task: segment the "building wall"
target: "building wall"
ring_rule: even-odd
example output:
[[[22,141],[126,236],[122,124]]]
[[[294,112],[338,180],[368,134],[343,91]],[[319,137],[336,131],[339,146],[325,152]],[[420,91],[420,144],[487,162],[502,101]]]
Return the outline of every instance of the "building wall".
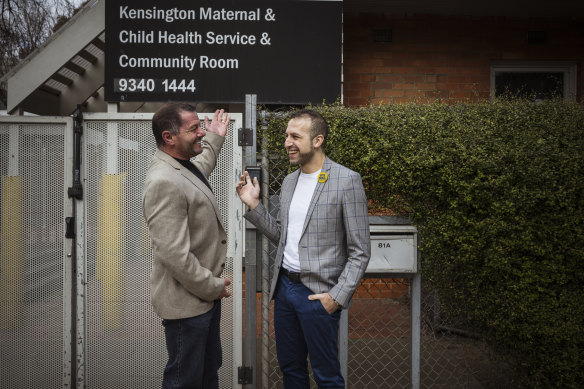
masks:
[[[362,14],[344,14],[344,45],[343,84],[344,104],[348,106],[397,103],[416,101],[433,101],[437,99],[475,101],[490,98],[490,65],[492,61],[509,60],[534,60],[577,61],[577,98],[580,102],[584,95],[584,19],[574,20],[551,20],[496,17],[393,16],[360,13]],[[527,33],[531,30],[543,30],[547,32],[547,42],[542,44],[527,44]],[[392,30],[392,43],[374,43],[373,30]]]

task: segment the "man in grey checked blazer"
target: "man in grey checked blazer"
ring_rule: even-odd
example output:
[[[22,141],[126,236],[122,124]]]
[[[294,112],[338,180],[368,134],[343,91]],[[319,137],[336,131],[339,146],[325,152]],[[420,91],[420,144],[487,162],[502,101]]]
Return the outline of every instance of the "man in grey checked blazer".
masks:
[[[285,145],[292,165],[300,165],[300,169],[285,177],[281,190],[279,221],[272,218],[259,200],[259,184],[256,179],[248,186],[249,174],[245,171],[236,187],[239,197],[250,209],[244,216],[278,246],[270,289],[270,299],[275,298],[274,316],[278,359],[283,375],[285,388],[310,388],[307,364],[308,354],[318,387],[343,388],[344,384],[338,359],[338,328],[341,310],[349,307],[352,296],[364,273],[370,258],[370,242],[367,201],[359,174],[329,159],[324,152],[328,127],[321,115],[311,110],[301,110],[293,113],[287,127]]]

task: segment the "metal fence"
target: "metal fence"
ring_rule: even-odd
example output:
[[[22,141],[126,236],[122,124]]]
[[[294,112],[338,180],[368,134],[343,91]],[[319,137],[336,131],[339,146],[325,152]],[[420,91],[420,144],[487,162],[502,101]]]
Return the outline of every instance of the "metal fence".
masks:
[[[364,278],[356,292],[348,316],[348,349],[347,388],[412,388],[411,375],[411,295],[412,291],[409,279],[383,278]],[[453,322],[443,316],[440,302],[436,295],[422,280],[421,312],[422,320],[421,329],[420,388],[489,388],[510,387],[508,368],[488,346],[470,332],[459,328],[460,323]],[[262,286],[262,387],[266,389],[282,388],[282,379],[276,355],[273,321],[273,302],[268,303],[268,285],[272,275],[270,264],[276,253],[275,246],[264,241],[263,250]],[[264,170],[263,196],[272,216],[278,217],[279,189],[284,178],[290,172],[287,159],[271,158],[267,150],[263,150],[262,166]],[[316,389],[313,379],[310,384]]]
[[[152,317],[146,295],[146,277],[150,254],[144,243],[146,236],[139,215],[137,190],[148,158],[154,147],[147,131],[147,118],[115,114],[115,124],[105,115],[87,115],[85,126],[85,158],[86,208],[79,217],[87,222],[79,232],[85,233],[78,271],[82,281],[79,309],[86,309],[77,336],[84,342],[75,350],[71,351],[71,284],[76,281],[69,257],[70,243],[64,236],[64,218],[71,212],[66,190],[71,181],[71,118],[6,118],[0,122],[0,169],[2,177],[1,199],[0,324],[0,343],[3,351],[0,358],[0,388],[66,387],[72,375],[80,377],[86,387],[156,387],[159,383],[160,368],[164,352],[158,320]],[[348,388],[406,388],[411,386],[411,285],[407,278],[366,278],[361,282],[348,315]],[[422,285],[421,388],[473,388],[510,387],[506,367],[488,347],[465,330],[462,324],[444,316],[440,301],[431,289]],[[272,304],[268,304],[269,260],[275,253],[265,240],[262,246],[262,260],[261,387],[270,389],[282,387],[275,349]],[[264,152],[262,164],[265,180],[263,192],[272,214],[276,217],[280,184],[288,171],[288,161],[277,158],[270,159]],[[233,322],[233,347],[227,347],[223,387],[235,387],[237,361],[241,356],[240,335],[241,299],[233,298],[234,304],[224,323]],[[233,196],[234,183],[220,178],[237,176],[230,170],[210,179],[220,198],[229,199],[222,207],[233,210],[239,207]],[[103,245],[116,239],[99,239],[100,234],[111,234],[117,230],[125,231],[120,253],[125,262],[112,263],[112,247]],[[235,148],[227,152],[223,165],[236,166],[241,157]],[[112,292],[120,299],[103,298],[116,286],[125,286]],[[73,371],[71,361],[80,355],[82,363]],[[122,217],[106,219],[119,209],[125,209]],[[241,248],[230,247],[239,259]],[[241,116],[233,124],[234,129],[241,126]],[[233,276],[241,267],[233,262]],[[233,215],[237,212],[226,211],[223,215]]]
[[[83,183],[83,196],[75,200],[77,212],[72,219],[72,201],[68,196],[73,174],[73,121],[71,117],[0,117],[0,351],[0,388],[71,388],[105,389],[160,388],[166,357],[163,329],[150,304],[148,282],[152,261],[150,241],[141,210],[141,189],[148,164],[156,148],[151,132],[151,114],[110,113],[84,114],[80,177]],[[242,114],[232,114],[229,134],[222,149],[217,166],[209,180],[220,206],[229,241],[224,277],[234,280],[231,286],[233,296],[222,303],[222,326],[223,364],[219,373],[220,388],[237,388],[237,368],[241,365],[242,345],[241,247],[242,223],[237,217],[241,208],[233,189],[241,171],[241,150],[237,145],[235,128],[241,128]],[[66,219],[75,220],[75,245],[67,234]]]

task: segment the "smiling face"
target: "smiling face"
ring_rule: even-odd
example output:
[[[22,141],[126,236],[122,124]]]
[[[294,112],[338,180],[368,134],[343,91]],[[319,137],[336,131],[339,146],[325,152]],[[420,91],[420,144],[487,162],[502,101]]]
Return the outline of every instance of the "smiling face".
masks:
[[[285,147],[288,152],[290,164],[294,166],[298,165],[302,166],[308,164],[313,158],[315,154],[315,151],[311,136],[310,130],[311,122],[310,118],[300,117],[289,121],[286,133]]]
[[[206,133],[200,126],[200,121],[196,112],[182,111],[180,112],[181,122],[181,126],[177,134],[168,134],[172,140],[171,145],[172,151],[168,153],[179,159],[188,160],[202,152],[202,139]]]

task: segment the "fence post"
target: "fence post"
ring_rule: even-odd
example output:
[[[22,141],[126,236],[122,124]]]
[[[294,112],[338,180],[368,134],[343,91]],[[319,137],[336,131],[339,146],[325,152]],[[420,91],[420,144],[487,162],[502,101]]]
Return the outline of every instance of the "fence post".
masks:
[[[411,381],[412,389],[419,389],[420,385],[420,355],[421,333],[421,277],[420,272],[413,274],[411,281],[412,294],[411,307]]]
[[[257,258],[260,254],[258,240],[258,234],[256,229],[250,223],[246,221],[245,234],[245,359],[245,365],[243,368],[249,372],[245,375],[245,379],[241,379],[239,383],[251,389],[256,389],[256,384],[254,378],[256,374],[256,324],[257,320],[256,315],[256,276]],[[245,106],[245,129],[252,130],[252,146],[245,146],[245,167],[257,165],[257,157],[256,153],[257,143],[256,118],[256,106],[257,96],[253,94],[247,94]]]

